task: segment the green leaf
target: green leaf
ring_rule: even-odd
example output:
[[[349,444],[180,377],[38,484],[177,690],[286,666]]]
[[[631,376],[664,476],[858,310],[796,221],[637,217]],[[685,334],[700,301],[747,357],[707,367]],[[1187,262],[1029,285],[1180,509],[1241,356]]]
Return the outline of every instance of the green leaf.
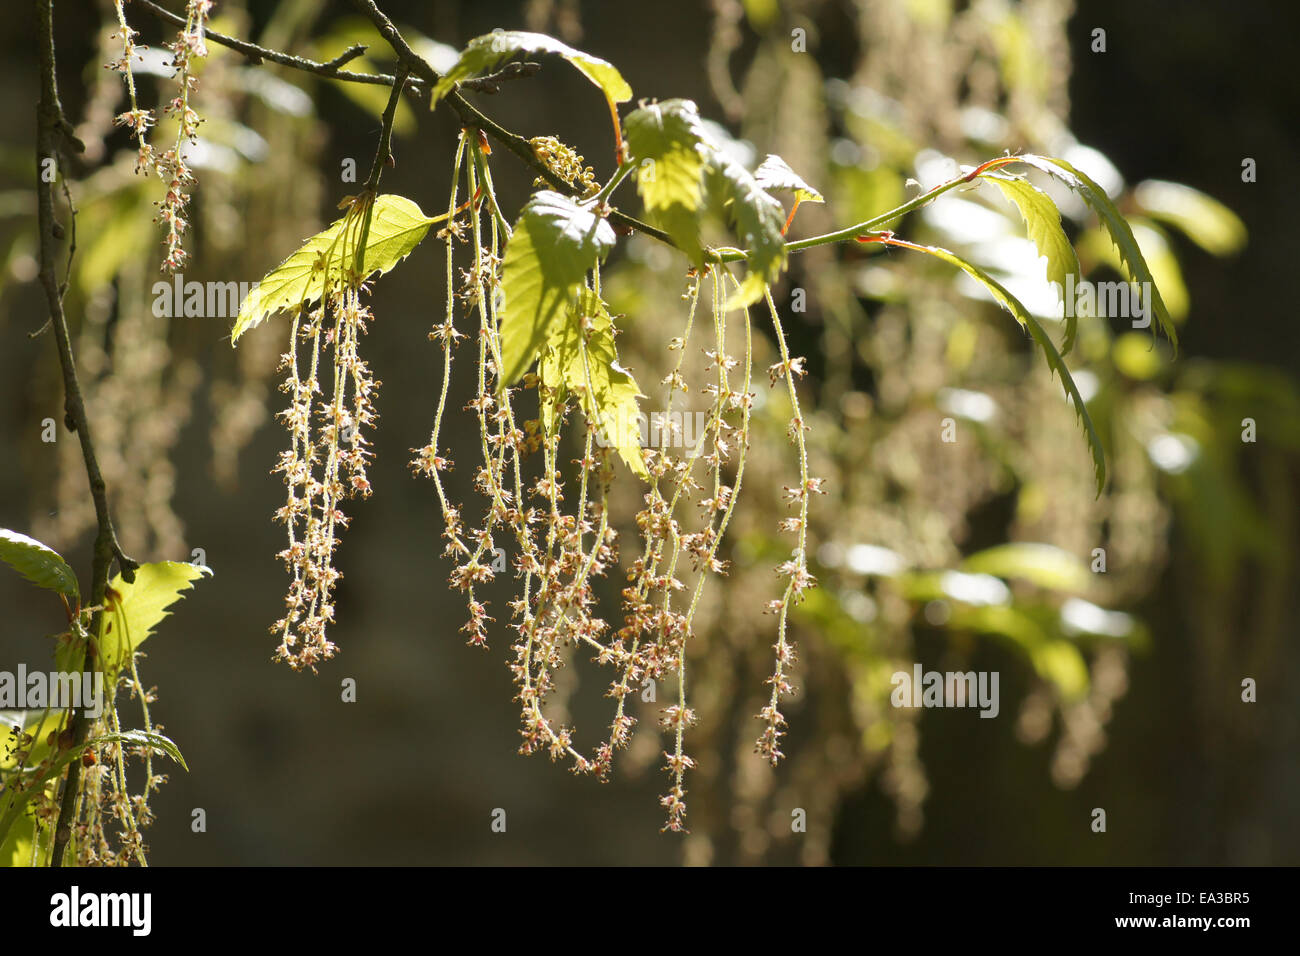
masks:
[[[549,53],[562,56],[604,92],[607,99],[612,103],[626,102],[632,98],[632,90],[616,68],[605,60],[575,49],[548,35],[530,32],[502,30],[480,36],[471,41],[462,52],[458,61],[433,87],[431,95],[431,107],[436,107],[439,101],[459,82],[493,68],[515,53]]]
[[[40,587],[57,592],[70,598],[75,605],[79,600],[79,588],[75,574],[63,558],[56,552],[37,540],[8,529],[0,529],[0,560],[12,567],[28,580]]]
[[[1063,160],[1033,155],[1021,155],[1019,160],[1056,178],[1078,194],[1098,216],[1118,251],[1126,272],[1132,282],[1136,283],[1144,290],[1150,289],[1151,305],[1160,327],[1177,352],[1178,341],[1173,322],[1145,259],[1129,225],[1102,188],[1084,174]]]
[[[778,278],[786,262],[784,234],[785,214],[782,204],[766,193],[751,174],[741,165],[718,150],[708,155],[706,182],[711,199],[721,205],[723,213],[732,226],[746,255],[748,274],[726,305],[727,310],[745,307],[761,299],[765,288]]]
[[[160,622],[169,614],[168,610],[198,578],[212,573],[207,567],[188,563],[166,561],[145,564],[136,569],[134,583],[126,583],[119,574],[109,582],[110,594],[107,600],[107,610],[101,617],[99,640],[99,669],[112,679],[127,662],[128,648],[138,650]]]
[[[497,385],[503,389],[518,380],[537,356],[542,346],[566,320],[565,308],[574,302],[588,271],[615,245],[615,235],[611,226],[587,207],[554,191],[544,190],[534,194],[522,212],[507,245],[502,268],[503,310],[500,332],[502,366]]]
[[[1206,194],[1185,185],[1157,180],[1146,180],[1134,189],[1134,199],[1151,217],[1175,226],[1207,252],[1220,257],[1235,254],[1246,244],[1247,232],[1242,220],[1229,208]]]
[[[35,837],[35,823],[33,815],[22,814],[16,818],[8,832],[0,834],[0,868],[9,867],[28,867],[32,861],[32,844]]]
[[[1013,315],[1042,348],[1049,369],[1059,376],[1067,396],[1073,404],[1077,416],[1084,430],[1093,462],[1098,496],[1104,487],[1106,470],[1100,439],[1095,429],[1083,399],[1068,369],[1048,334],[1017,298],[983,270],[946,249],[907,242],[894,242],[902,247],[927,253],[958,267],[984,286],[1001,306]]]
[[[565,320],[553,328],[539,362],[539,374],[546,386],[579,394],[585,415],[599,426],[602,446],[613,446],[630,469],[645,481],[649,479],[640,442],[638,398],[643,396],[632,375],[619,365],[614,339],[613,322],[604,304],[592,290],[584,288],[579,293],[573,305],[566,309]],[[583,334],[584,319],[589,329],[585,340]]]
[[[992,547],[969,556],[961,564],[961,570],[972,573],[982,573],[1004,578],[1020,578],[1043,588],[1069,592],[1078,592],[1086,589],[1090,581],[1089,573],[1083,562],[1076,555],[1047,543],[1013,542]]]
[[[360,203],[354,203],[348,214],[308,240],[250,291],[242,304],[231,336],[232,346],[243,333],[261,323],[267,316],[280,311],[294,311],[319,299],[333,285],[391,271],[422,241],[434,219],[425,216],[416,204],[402,196],[388,194],[376,197],[373,202],[361,277],[353,275],[364,210]]]
[[[156,750],[160,750],[188,772],[188,767],[177,745],[169,738],[159,733],[140,730],[130,730],[119,733],[106,733],[86,742],[82,747],[73,748],[72,756],[76,756],[89,747],[110,743],[116,743],[129,747],[146,746]]]
[[[670,100],[640,107],[628,116],[624,125],[629,151],[629,161],[636,163],[637,188],[650,221],[667,232],[697,268],[704,262],[699,223],[703,192],[702,176],[705,164],[706,137],[695,104],[688,100]]]
[[[997,186],[1008,201],[1016,206],[1026,227],[1027,233],[1041,256],[1046,258],[1046,275],[1048,282],[1054,284],[1063,300],[1067,292],[1067,276],[1073,276],[1073,282],[1068,288],[1074,288],[1082,279],[1081,269],[1074,249],[1062,228],[1060,214],[1054,202],[1043,192],[1023,178],[993,172],[985,174],[983,178]],[[1061,353],[1067,355],[1073,346],[1077,329],[1077,317],[1074,309],[1067,306],[1065,313],[1066,330]]]
[[[768,154],[764,161],[754,173],[755,178],[760,187],[770,192],[774,190],[791,191],[802,202],[824,203],[824,199],[821,193],[807,183],[791,169],[784,159],[774,154]]]

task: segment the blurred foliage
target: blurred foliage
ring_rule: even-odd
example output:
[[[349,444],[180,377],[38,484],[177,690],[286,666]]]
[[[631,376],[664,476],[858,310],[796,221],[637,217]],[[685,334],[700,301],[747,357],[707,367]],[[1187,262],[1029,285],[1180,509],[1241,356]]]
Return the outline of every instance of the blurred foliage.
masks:
[[[837,802],[873,776],[895,802],[897,833],[905,838],[921,828],[928,786],[919,755],[919,711],[890,706],[891,675],[920,659],[945,671],[991,666],[980,642],[993,638],[1022,661],[1029,688],[1012,719],[1022,742],[1052,746],[1051,779],[1066,789],[1078,784],[1103,746],[1115,702],[1126,692],[1128,660],[1149,647],[1150,630],[1139,610],[1172,559],[1199,581],[1201,641],[1218,647],[1240,601],[1243,565],[1266,567],[1264,606],[1276,605],[1293,559],[1293,509],[1282,505],[1296,454],[1296,385],[1280,373],[1201,360],[1172,362],[1167,346],[1116,321],[1083,315],[1070,365],[1101,433],[1112,474],[1105,492],[1094,500],[1086,452],[1060,391],[980,290],[950,269],[893,255],[818,248],[794,257],[782,304],[804,321],[792,349],[809,357],[813,472],[833,476],[810,519],[819,588],[796,616],[803,700],[791,712],[791,766],[776,776],[755,767],[744,725],[762,704],[767,624],[761,614],[782,547],[771,527],[790,474],[785,404],[775,390],[756,411],[746,492],[755,508],[738,514],[733,573],[696,648],[708,696],[696,749],[718,755],[697,780],[695,832],[686,848],[691,862],[751,862],[793,854],[808,864],[828,861]],[[748,65],[717,100],[732,104],[740,147],[779,154],[815,184],[828,184],[826,209],[804,207],[790,232],[794,239],[865,219],[1005,148],[1061,155],[1101,184],[1125,213],[1175,321],[1185,321],[1191,309],[1170,229],[1218,257],[1238,253],[1246,240],[1241,220],[1215,199],[1185,186],[1153,180],[1130,186],[1104,155],[1077,142],[1068,129],[1064,25],[1071,8],[1063,2],[861,3],[744,4],[744,26],[716,29],[712,62],[731,62],[744,35]],[[1014,207],[979,190],[946,196],[900,227],[918,240],[943,243],[986,269],[1046,321],[1062,313]],[[635,238],[641,252],[607,279],[615,309],[635,315],[676,288],[677,264]],[[1116,249],[1080,202],[1049,180],[1035,180],[1066,213],[1086,280],[1121,278]],[[791,34],[803,29],[811,50],[848,22],[856,22],[855,48],[839,58],[792,51]],[[657,329],[637,324],[624,337],[652,356]],[[1171,556],[1166,543],[1172,523],[1186,527],[1190,547]],[[790,807],[808,809],[808,833],[791,840]],[[939,440],[946,417],[957,421],[957,442]],[[1260,423],[1254,443],[1242,441],[1247,417]],[[941,636],[940,660],[916,642]],[[717,3],[719,19],[736,16],[736,4]]]

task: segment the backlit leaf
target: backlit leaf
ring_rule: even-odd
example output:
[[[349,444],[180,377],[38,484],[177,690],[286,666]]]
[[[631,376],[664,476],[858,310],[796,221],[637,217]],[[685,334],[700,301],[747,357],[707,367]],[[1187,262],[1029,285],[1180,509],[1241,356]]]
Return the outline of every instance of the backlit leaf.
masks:
[[[59,554],[42,543],[23,534],[6,529],[0,529],[0,560],[12,567],[28,580],[40,587],[65,595],[75,604],[79,598],[79,588],[75,573]]]
[[[778,155],[768,154],[764,161],[754,173],[755,179],[765,191],[791,191],[803,202],[824,203],[824,198],[820,192],[807,183]]]
[[[546,190],[535,193],[523,210],[506,247],[501,276],[504,300],[500,331],[502,362],[498,385],[505,388],[519,379],[537,356],[542,346],[566,319],[566,309],[573,304],[586,275],[616,242],[612,227],[588,207],[558,193]]]
[[[753,175],[742,166],[719,151],[712,151],[708,158],[706,181],[711,200],[720,206],[724,216],[732,226],[741,247],[746,253],[748,273],[726,305],[728,309],[746,307],[762,298],[765,287],[776,280],[787,262],[783,229],[786,217],[782,204],[764,191]]]
[[[233,345],[246,330],[259,325],[267,316],[280,311],[293,311],[320,299],[325,290],[345,280],[355,268],[356,247],[360,239],[363,211],[358,205],[327,229],[312,237],[253,288],[242,303],[231,337]],[[401,196],[389,194],[376,197],[373,202],[362,271],[363,277],[388,272],[406,257],[424,237],[434,220],[425,216],[415,203]]]
[[[640,477],[649,480],[640,441],[638,398],[643,396],[633,377],[619,365],[612,319],[604,305],[590,288],[579,291],[574,304],[565,310],[565,320],[557,326],[546,342],[539,364],[539,374],[546,385],[579,395],[584,413],[599,426],[601,444],[614,447],[631,470]],[[585,342],[583,336],[584,318],[589,328]]]
[[[1078,194],[1098,216],[1119,253],[1121,261],[1130,280],[1141,287],[1144,296],[1149,294],[1151,307],[1159,326],[1176,350],[1178,345],[1177,334],[1171,317],[1145,259],[1129,225],[1102,188],[1086,175],[1065,161],[1034,155],[1022,155],[1019,160],[1053,176]]]
[[[110,594],[106,600],[107,610],[101,617],[98,643],[100,669],[111,678],[127,661],[128,648],[138,650],[160,622],[169,615],[168,608],[183,596],[197,579],[212,572],[206,567],[189,563],[165,561],[145,564],[136,569],[134,582],[126,583],[119,574],[109,582]]]
[[[1054,202],[1043,192],[1024,179],[994,172],[986,174],[983,178],[997,186],[1004,196],[1016,206],[1025,224],[1028,236],[1034,243],[1039,255],[1046,258],[1046,276],[1049,283],[1054,283],[1063,299],[1082,279],[1079,263],[1074,249],[1062,228],[1060,214]],[[1068,353],[1073,345],[1077,328],[1077,315],[1068,302],[1065,311],[1066,332],[1062,347],[1062,354]],[[1073,281],[1067,287],[1067,276],[1073,276]]]
[[[1069,371],[1048,334],[1022,303],[997,281],[980,268],[943,248],[911,243],[895,242],[902,247],[923,252],[955,265],[985,287],[999,304],[1014,316],[1042,348],[1049,369],[1060,377],[1064,389],[1084,430],[1093,462],[1098,496],[1104,486],[1106,468],[1100,440],[1082,397]]]
[[[632,90],[616,68],[607,61],[575,49],[548,35],[530,32],[501,30],[474,38],[466,47],[455,65],[438,80],[432,91],[430,104],[434,107],[459,82],[489,70],[516,53],[549,53],[562,56],[602,90],[611,103],[626,102],[632,98]]]
[[[643,106],[629,115],[624,124],[629,150],[629,161],[636,164],[637,187],[650,221],[666,231],[697,267],[702,264],[702,249],[699,233],[699,216],[703,195],[702,177],[704,168],[705,135],[695,104],[688,100],[671,100]]]

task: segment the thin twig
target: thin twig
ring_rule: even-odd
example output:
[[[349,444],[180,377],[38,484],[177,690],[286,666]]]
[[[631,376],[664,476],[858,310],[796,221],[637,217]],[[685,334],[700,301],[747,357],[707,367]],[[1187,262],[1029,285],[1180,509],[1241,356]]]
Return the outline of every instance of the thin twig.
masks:
[[[365,44],[355,44],[327,62],[321,62],[289,54],[207,29],[203,32],[205,39],[243,54],[251,63],[258,64],[268,61],[335,80],[373,85],[393,85],[396,78],[387,74],[358,73],[341,68],[366,53],[368,48]],[[466,81],[461,85],[480,92],[494,93],[499,92],[498,81],[533,75],[539,65],[530,63],[512,63],[496,73]],[[152,0],[135,0],[136,4],[160,19],[173,25],[184,27],[185,18],[168,10]]]
[[[505,146],[557,190],[572,197],[579,192],[538,159],[529,141],[497,124],[467,101],[457,90],[451,90],[443,99],[457,115],[465,127],[481,130]],[[354,6],[373,23],[377,30],[411,72],[431,85],[438,81],[440,75],[412,49],[392,22],[378,7],[373,0],[353,0]],[[675,241],[665,232],[615,209],[608,214],[609,221],[624,228],[638,231],[670,246],[676,247]]]
[[[377,189],[383,167],[392,163],[391,136],[401,92],[410,73],[404,63],[398,71],[387,106],[383,115],[380,139],[367,179],[366,190],[372,193]]]
[[[274,50],[205,28],[204,38],[242,54],[255,64],[267,61],[333,79],[373,85],[392,86],[395,80],[392,75],[361,73],[343,70],[342,66],[364,53],[367,48],[363,45],[355,45],[329,62],[324,63]],[[186,19],[171,12],[151,0],[134,0],[135,4],[174,26],[185,27]]]
[[[354,259],[358,280],[365,279],[365,254],[378,187],[384,166],[392,163],[391,136],[397,107],[408,77],[407,68],[401,65],[382,119],[380,140],[367,178],[367,182],[359,201],[366,203]]]

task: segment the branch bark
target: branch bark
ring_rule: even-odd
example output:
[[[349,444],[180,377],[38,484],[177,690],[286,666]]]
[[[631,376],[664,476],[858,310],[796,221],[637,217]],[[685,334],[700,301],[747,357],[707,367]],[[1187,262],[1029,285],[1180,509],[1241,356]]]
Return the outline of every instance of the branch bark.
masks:
[[[53,27],[53,0],[36,0],[41,91],[37,112],[37,147],[36,152],[39,242],[39,278],[45,292],[64,382],[65,424],[78,436],[95,509],[98,529],[94,544],[91,580],[91,607],[103,606],[111,563],[116,559],[125,580],[132,581],[137,564],[124,553],[118,543],[107,500],[107,488],[99,468],[78,377],[63,302],[64,286],[60,284],[56,265],[61,229],[54,216],[54,183],[47,178],[45,160],[53,160],[61,173],[63,144],[79,145],[70,134],[71,126],[65,119],[58,93]],[[69,766],[56,827],[51,866],[59,867],[70,839],[82,764],[76,759]],[[74,714],[70,722],[75,747],[84,743],[92,722],[82,713]],[[94,612],[90,634],[97,634],[100,611]]]
[[[494,138],[518,157],[557,190],[566,195],[575,196],[577,191],[538,160],[529,141],[497,124],[467,101],[458,90],[452,90],[443,98],[465,127],[481,130]],[[353,5],[371,21],[397,55],[399,59],[412,73],[432,86],[439,78],[437,72],[410,47],[394,24],[379,8],[373,0],[353,0]],[[608,216],[609,221],[626,229],[638,231],[675,248],[676,244],[668,234],[634,217],[613,209]]]

